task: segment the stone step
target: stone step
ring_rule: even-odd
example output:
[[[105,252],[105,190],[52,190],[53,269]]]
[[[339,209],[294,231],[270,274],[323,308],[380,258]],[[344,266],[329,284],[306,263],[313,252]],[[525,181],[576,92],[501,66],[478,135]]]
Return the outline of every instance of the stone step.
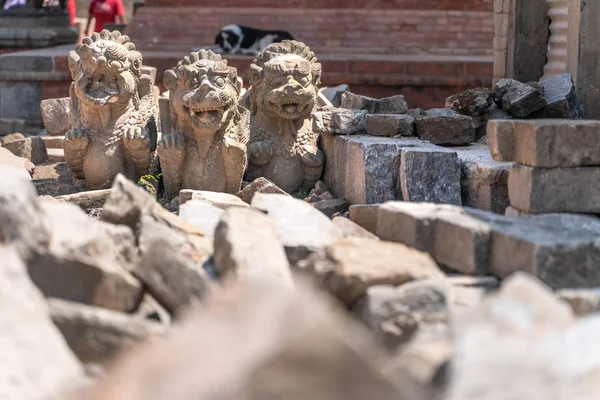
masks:
[[[584,120],[573,121],[564,120],[494,120],[488,123],[488,145],[493,158],[498,161],[512,161],[533,167],[552,168],[562,168],[600,165],[600,121]]]
[[[527,213],[552,213],[556,212],[577,213],[600,213],[600,187],[595,184],[600,178],[600,167],[562,168],[533,168],[526,165],[514,164],[509,174],[508,185],[510,203],[514,208]]]

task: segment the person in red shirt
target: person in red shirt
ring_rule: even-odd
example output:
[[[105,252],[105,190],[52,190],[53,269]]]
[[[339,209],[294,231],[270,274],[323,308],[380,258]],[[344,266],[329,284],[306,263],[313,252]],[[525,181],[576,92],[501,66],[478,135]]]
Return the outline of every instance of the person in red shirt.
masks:
[[[126,24],[124,8],[121,0],[92,0],[89,9],[89,15],[85,31],[88,35],[92,18],[95,18],[95,32],[101,32],[104,27],[104,24],[109,23],[109,24],[114,23]]]

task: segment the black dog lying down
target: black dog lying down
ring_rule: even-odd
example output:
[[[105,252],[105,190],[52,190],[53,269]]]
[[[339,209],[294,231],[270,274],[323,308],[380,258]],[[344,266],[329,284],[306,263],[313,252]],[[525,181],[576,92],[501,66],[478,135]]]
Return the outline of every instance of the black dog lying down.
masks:
[[[261,30],[234,24],[223,27],[215,39],[215,48],[220,49],[222,53],[256,55],[270,44],[280,42],[284,40],[293,40],[292,36],[289,32],[283,31],[271,31]]]

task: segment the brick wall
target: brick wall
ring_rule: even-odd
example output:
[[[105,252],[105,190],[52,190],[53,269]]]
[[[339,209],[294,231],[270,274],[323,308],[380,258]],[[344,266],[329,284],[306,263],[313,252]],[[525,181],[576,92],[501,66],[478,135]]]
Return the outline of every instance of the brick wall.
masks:
[[[494,30],[492,13],[488,11],[470,11],[451,9],[428,9],[424,7],[430,2],[425,0],[423,8],[356,8],[328,9],[292,8],[222,7],[219,1],[219,7],[151,7],[147,5],[140,10],[126,31],[142,50],[187,50],[200,45],[212,45],[216,35],[222,26],[234,23],[265,29],[282,29],[290,31],[295,38],[306,43],[317,52],[338,53],[404,55],[454,55],[491,56]],[[481,6],[487,4],[480,1],[468,0]]]

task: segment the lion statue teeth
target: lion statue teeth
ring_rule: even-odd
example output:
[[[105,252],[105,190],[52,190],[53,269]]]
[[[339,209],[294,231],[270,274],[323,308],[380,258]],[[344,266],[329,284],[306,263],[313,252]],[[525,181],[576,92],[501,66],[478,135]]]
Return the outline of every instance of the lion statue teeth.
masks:
[[[250,124],[250,144],[248,148],[248,160],[247,179],[251,181],[260,177],[265,177],[287,192],[291,193],[300,190],[310,191],[321,176],[324,160],[323,154],[317,147],[318,135],[312,131],[311,117],[317,106],[318,87],[321,76],[321,66],[314,54],[306,45],[300,42],[287,40],[280,43],[271,44],[258,55],[251,66],[250,88],[246,94],[251,109]]]
[[[229,66],[226,60],[209,50],[201,50],[192,53],[179,62],[175,68],[166,71],[164,75],[164,85],[169,90],[168,109],[161,108],[163,138],[158,144],[158,151],[165,189],[165,197],[170,198],[176,197],[181,189],[189,189],[225,192],[235,194],[240,190],[244,171],[246,166],[246,148],[249,137],[248,111],[237,104],[241,89],[237,76],[237,70]]]
[[[69,66],[73,81],[70,90],[71,111],[69,124],[70,128],[64,138],[64,151],[67,164],[76,177],[85,179],[87,189],[101,189],[110,187],[115,176],[119,173],[137,181],[141,176],[149,173],[155,156],[155,149],[158,134],[156,124],[157,100],[150,77],[142,73],[142,56],[127,36],[123,36],[117,31],[111,32],[104,30],[83,40],[69,55]]]

